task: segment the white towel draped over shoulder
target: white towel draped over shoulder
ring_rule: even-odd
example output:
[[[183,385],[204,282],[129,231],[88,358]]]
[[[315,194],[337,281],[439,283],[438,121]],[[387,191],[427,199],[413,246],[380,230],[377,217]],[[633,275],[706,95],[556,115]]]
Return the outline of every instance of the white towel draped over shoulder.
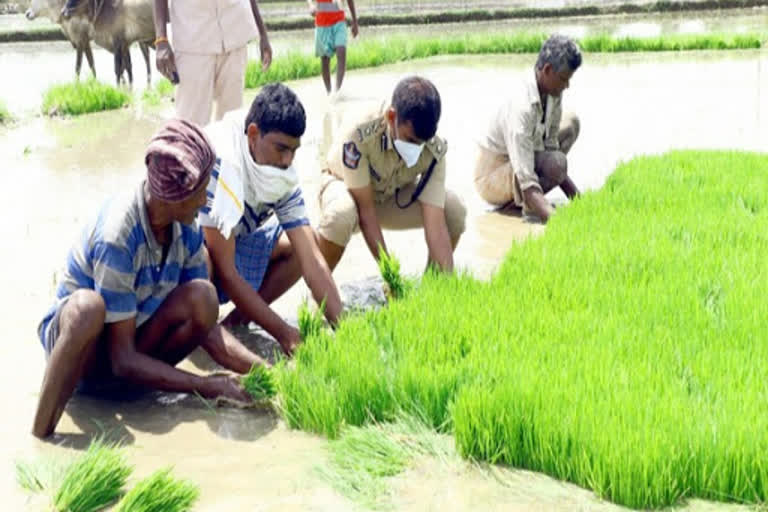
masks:
[[[242,166],[236,165],[242,161],[241,141],[246,140],[242,136],[244,128],[240,119],[244,114],[238,110],[227,114],[221,121],[210,124],[205,129],[216,151],[217,162],[208,187],[209,197],[207,208],[200,214],[200,222],[202,226],[216,227],[223,236],[228,239],[240,220],[244,212],[245,187],[242,172]]]

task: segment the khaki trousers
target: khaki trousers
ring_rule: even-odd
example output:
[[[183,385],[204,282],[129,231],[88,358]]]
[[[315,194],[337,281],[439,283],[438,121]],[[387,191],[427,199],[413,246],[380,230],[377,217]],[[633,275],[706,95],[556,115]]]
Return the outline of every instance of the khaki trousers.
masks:
[[[508,154],[499,154],[480,147],[476,162],[474,174],[475,187],[481,197],[490,204],[501,206],[514,202],[518,207],[523,207],[522,193],[517,182],[516,176]],[[545,176],[540,173],[541,162],[552,157],[560,157],[564,161],[564,155],[568,153],[578,137],[580,129],[579,118],[572,114],[565,114],[561,122],[558,134],[560,145],[560,150],[554,151],[537,151],[534,155],[534,169],[538,176],[544,194],[560,183],[553,183]]]
[[[209,55],[180,52],[175,53],[175,61],[179,77],[179,83],[176,88],[176,110],[178,117],[204,126],[211,121],[212,102],[216,102],[216,111],[215,120],[219,120],[226,112],[241,108],[247,59],[247,46],[242,47],[227,53]]]
[[[346,247],[354,233],[359,231],[358,213],[356,204],[343,181],[327,173],[323,173],[319,199],[321,213],[318,231],[321,236],[339,246]],[[424,227],[423,219],[419,200],[414,202],[406,208],[401,208],[396,204],[396,200],[394,196],[376,204],[376,213],[381,227],[396,230],[404,230]],[[460,198],[451,191],[447,190],[444,210],[450,238],[455,241],[464,231],[466,223],[466,208]],[[415,183],[402,188],[398,196],[402,204],[409,202],[415,187]]]

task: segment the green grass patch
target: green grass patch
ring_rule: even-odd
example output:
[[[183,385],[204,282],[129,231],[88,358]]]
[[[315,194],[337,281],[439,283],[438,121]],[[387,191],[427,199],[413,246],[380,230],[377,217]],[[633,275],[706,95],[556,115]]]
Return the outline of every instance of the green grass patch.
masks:
[[[13,116],[7,108],[4,102],[0,101],[0,125],[8,123],[13,120]]]
[[[765,298],[768,294],[768,155],[736,152],[689,152],[638,158],[621,165],[603,187],[558,210],[541,237],[513,245],[491,282],[427,272],[416,290],[385,308],[346,318],[331,337],[310,338],[296,351],[294,368],[282,367],[277,377],[283,410],[289,425],[336,438],[348,427],[396,420],[401,413],[419,414],[430,428],[451,433],[464,457],[538,471],[592,489],[603,498],[638,509],[671,506],[688,497],[762,504],[768,499],[768,467],[763,462],[768,443],[768,340],[764,334]]]
[[[174,97],[174,86],[167,78],[162,78],[157,80],[153,86],[144,90],[142,96],[143,101],[152,106],[156,106],[166,99]]]
[[[88,113],[122,108],[130,103],[131,97],[128,92],[100,82],[94,79],[64,84],[60,84],[50,87],[44,94],[42,110],[45,115],[78,115]]]
[[[123,498],[115,508],[115,512],[185,512],[191,510],[199,495],[199,490],[197,486],[190,482],[174,478],[171,474],[171,468],[167,468],[158,471],[137,483]]]
[[[87,451],[79,457],[69,466],[62,479],[61,483],[53,497],[53,503],[55,510],[62,512],[94,512],[103,508],[116,501],[121,495],[132,469],[126,461],[122,450],[113,445],[97,440],[92,442]]]
[[[255,401],[264,401],[273,398],[276,394],[276,388],[272,374],[270,370],[260,364],[254,364],[247,375],[242,377],[242,385]]]
[[[433,38],[396,37],[378,40],[367,40],[349,47],[347,57],[347,70],[373,67],[415,59],[444,55],[537,53],[549,34],[542,33],[515,33],[511,34],[470,35]],[[585,52],[629,52],[747,49],[761,48],[766,36],[757,34],[710,34],[706,35],[672,35],[649,38],[629,37],[618,38],[605,35],[584,37],[579,42]],[[320,75],[320,59],[308,54],[294,53],[275,59],[267,72],[262,72],[260,63],[254,60],[248,63],[245,80],[246,88],[255,88],[270,82],[296,80]]]

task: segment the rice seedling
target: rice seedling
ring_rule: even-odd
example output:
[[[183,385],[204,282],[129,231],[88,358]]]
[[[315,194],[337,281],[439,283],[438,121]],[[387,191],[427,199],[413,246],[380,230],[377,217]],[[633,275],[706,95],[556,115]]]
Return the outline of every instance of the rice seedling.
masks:
[[[32,462],[24,461],[16,461],[15,465],[16,479],[19,486],[28,492],[33,493],[51,492],[58,485],[68,468],[70,461],[60,458],[46,457],[42,457]]]
[[[408,287],[400,272],[400,263],[396,256],[386,252],[380,245],[379,252],[378,266],[381,276],[387,286],[387,294],[394,299],[403,298]]]
[[[541,237],[513,245],[492,280],[483,283],[467,275],[425,274],[418,288],[381,310],[348,317],[339,326],[331,343],[325,335],[310,339],[295,356],[295,367],[282,366],[276,377],[287,424],[338,439],[348,427],[396,421],[401,413],[417,414],[429,428],[450,433],[463,457],[538,471],[594,490],[601,497],[633,508],[665,508],[689,497],[763,504],[768,498],[768,468],[762,462],[768,443],[768,420],[765,384],[768,373],[768,338],[764,333],[764,298],[768,293],[768,203],[768,155],[737,152],[689,151],[639,158],[621,165],[599,191],[590,192],[558,211]],[[383,448],[383,460],[359,470],[366,474],[383,474],[403,465],[399,452]]]
[[[250,394],[254,401],[264,401],[273,398],[276,394],[276,387],[271,372],[264,365],[258,364],[254,364],[247,375],[242,377],[241,381],[246,391]]]
[[[329,444],[330,463],[326,466],[319,468],[320,474],[340,493],[370,509],[388,508],[386,500],[387,483],[384,478],[396,475],[405,469],[411,457],[405,448],[379,428],[372,427],[348,427],[343,430],[340,438]]]
[[[100,440],[94,440],[86,452],[73,461],[67,470],[53,498],[54,509],[59,512],[94,512],[103,508],[116,501],[123,492],[128,477],[132,470],[131,466],[127,463],[121,450],[114,445],[105,443]]]
[[[456,458],[456,451],[450,438],[439,434],[413,415],[399,414],[395,422],[389,423],[368,425],[364,427],[344,427],[338,440],[329,443],[329,463],[319,468],[320,474],[339,492],[363,506],[374,509],[385,509],[391,507],[386,498],[388,489],[386,478],[399,474],[418,456],[434,457],[443,463],[452,463]]]
[[[310,337],[318,336],[323,330],[325,326],[324,318],[325,300],[323,300],[317,310],[311,311],[306,300],[300,306],[298,312],[298,322],[299,332],[302,340],[306,340]]]
[[[348,48],[347,69],[351,70],[372,67],[404,61],[441,55],[537,53],[549,34],[523,32],[511,34],[456,35],[437,38],[397,37],[364,41]],[[637,52],[662,51],[760,49],[766,39],[765,34],[713,34],[699,35],[673,34],[650,38],[630,37],[615,37],[607,35],[588,36],[579,40],[584,52]],[[273,81],[288,81],[320,75],[320,60],[310,54],[292,53],[275,59],[267,72],[262,72],[260,62],[252,61],[248,64],[245,81],[245,88],[255,88]]]
[[[121,108],[129,104],[131,100],[130,95],[125,91],[97,81],[93,78],[89,80],[51,86],[44,94],[42,110],[45,115],[77,115],[94,112]]]
[[[169,80],[163,78],[157,81],[156,81],[153,87],[145,89],[142,94],[142,98],[147,104],[155,106],[160,104],[164,99],[173,97],[174,93],[174,87]]]
[[[171,468],[165,468],[138,482],[121,500],[115,508],[115,512],[185,512],[191,510],[199,495],[199,488],[191,482],[174,478],[171,474]]]

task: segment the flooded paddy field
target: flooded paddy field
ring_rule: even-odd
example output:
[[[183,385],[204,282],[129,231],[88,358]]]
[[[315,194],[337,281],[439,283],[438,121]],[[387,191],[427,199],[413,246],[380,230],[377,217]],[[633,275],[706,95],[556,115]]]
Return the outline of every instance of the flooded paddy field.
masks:
[[[200,510],[349,510],[355,507],[318,477],[314,468],[324,461],[325,440],[287,429],[273,413],[220,409],[213,413],[193,397],[162,395],[126,402],[108,402],[77,397],[67,410],[52,442],[38,442],[28,433],[45,362],[34,329],[52,297],[56,274],[80,228],[110,193],[134,186],[145,172],[142,163],[145,144],[161,120],[172,115],[171,104],[152,111],[137,107],[73,119],[24,118],[17,124],[0,130],[0,149],[8,164],[8,210],[15,215],[0,228],[6,249],[2,252],[0,284],[5,341],[0,352],[7,367],[0,378],[6,412],[0,431],[0,491],[9,510],[24,510],[28,500],[13,481],[13,459],[85,447],[92,436],[104,430],[127,443],[129,457],[139,477],[172,462],[178,475],[201,485]],[[673,148],[734,148],[766,152],[768,128],[768,53],[760,51],[665,54],[588,55],[565,95],[564,105],[581,116],[582,132],[568,160],[572,179],[583,189],[598,189],[618,163],[639,154],[658,153]],[[523,224],[520,219],[492,214],[473,191],[474,138],[484,129],[483,117],[500,102],[509,83],[531,70],[533,56],[493,56],[489,57],[444,57],[349,73],[342,98],[333,108],[347,113],[388,95],[400,76],[418,71],[434,81],[442,93],[444,112],[439,131],[449,142],[448,187],[462,191],[469,210],[468,229],[457,250],[456,262],[481,277],[490,275],[510,244],[544,228]],[[471,507],[494,510],[615,510],[619,507],[597,501],[592,493],[530,472],[505,471],[502,483],[469,466],[447,467],[428,461],[398,478],[393,485],[397,510],[464,510]],[[308,129],[295,162],[313,215],[316,207],[318,148],[324,144],[329,107],[319,78],[291,83],[308,111]],[[427,255],[421,232],[386,233],[387,243],[402,259],[405,272],[416,273],[422,269]],[[377,272],[361,237],[356,236],[334,275],[339,284]],[[298,285],[276,304],[278,311],[290,318],[306,291]],[[184,363],[185,368],[198,371],[209,365],[201,354]],[[727,505],[693,502],[692,510],[731,509]]]
[[[583,17],[472,23],[459,23],[419,26],[419,37],[431,37],[443,35],[456,36],[467,34],[501,34],[519,32],[560,32],[576,37],[607,34],[619,37],[644,37],[675,34],[740,33],[768,33],[768,9],[735,10],[718,13],[665,13],[641,16],[606,16],[595,18]],[[74,52],[69,43],[61,41],[43,42],[8,43],[0,45],[0,67],[5,78],[0,81],[0,99],[14,115],[27,116],[38,113],[43,93],[52,83],[67,82],[74,79]],[[292,52],[312,54],[314,50],[314,35],[313,30],[271,31],[270,38],[275,59]],[[356,39],[350,38],[350,47],[364,40],[379,40],[408,33],[408,29],[401,27],[377,27],[361,27],[361,35]],[[114,83],[112,54],[94,45],[94,57],[98,78],[107,83]],[[147,71],[140,53],[135,46],[132,53],[134,76],[134,91],[141,92],[147,85]],[[258,44],[251,44],[249,48],[249,59],[259,59]],[[161,78],[154,67],[154,52],[150,52],[150,60],[153,82]],[[41,21],[28,22],[22,18],[16,24],[27,23],[37,26]],[[84,78],[90,75],[85,64],[80,75]],[[4,21],[10,16],[0,16],[0,29]]]

